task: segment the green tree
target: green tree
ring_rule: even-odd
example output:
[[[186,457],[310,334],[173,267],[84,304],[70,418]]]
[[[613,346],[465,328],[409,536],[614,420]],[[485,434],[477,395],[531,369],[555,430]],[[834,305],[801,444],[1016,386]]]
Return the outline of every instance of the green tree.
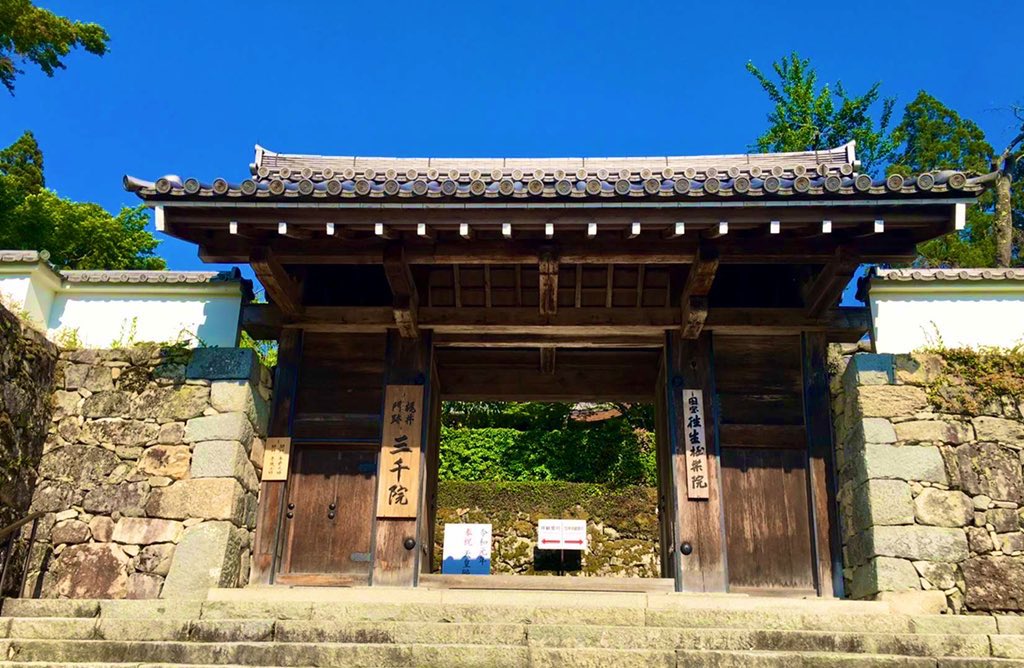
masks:
[[[795,151],[825,149],[855,139],[864,171],[875,174],[882,172],[905,174],[944,169],[953,169],[978,174],[992,173],[992,187],[979,198],[979,206],[969,208],[966,229],[920,245],[918,264],[926,266],[1009,266],[1023,263],[1021,249],[1024,244],[1024,159],[1024,113],[1015,109],[1021,130],[1000,153],[993,150],[980,127],[922,90],[905,108],[900,124],[890,130],[895,98],[880,98],[880,83],[876,82],[863,95],[851,96],[840,84],[819,86],[817,74],[809,61],[794,53],[773,64],[774,79],[749,62],[747,67],[776,106],[768,117],[769,127],[754,143],[758,151]]]
[[[921,91],[906,107],[901,121],[893,132],[901,146],[887,172],[905,175],[926,171],[952,169],[980,174],[988,172],[994,153],[981,128],[971,120],[962,117],[956,112],[925,91]],[[995,265],[997,244],[993,221],[994,198],[991,190],[980,197],[979,205],[968,208],[967,225],[963,231],[951,233],[920,245],[918,265],[929,266],[983,267]]]
[[[97,204],[75,202],[46,189],[43,174],[43,155],[33,135],[27,131],[14,144],[0,152],[0,248],[11,249],[46,250],[50,253],[50,261],[59,268],[78,269],[165,269],[165,261],[154,254],[159,241],[145,229],[149,217],[143,207],[124,208],[115,216]]]
[[[25,72],[19,67],[27,62],[36,65],[48,76],[52,77],[57,69],[65,69],[63,59],[75,48],[81,48],[90,53],[102,56],[106,51],[109,36],[102,27],[94,23],[84,23],[59,16],[48,10],[37,7],[29,0],[0,0],[0,82],[13,96],[15,78]]]
[[[755,142],[756,149],[763,152],[780,152],[821,150],[841,145],[856,139],[858,156],[865,171],[875,173],[884,168],[897,146],[889,129],[896,98],[880,98],[880,82],[876,82],[863,94],[851,95],[839,81],[833,87],[827,84],[819,86],[817,74],[808,59],[803,59],[795,52],[772,65],[777,82],[750,61],[746,67],[775,105],[768,117],[769,127]],[[877,120],[873,112],[878,107]]]

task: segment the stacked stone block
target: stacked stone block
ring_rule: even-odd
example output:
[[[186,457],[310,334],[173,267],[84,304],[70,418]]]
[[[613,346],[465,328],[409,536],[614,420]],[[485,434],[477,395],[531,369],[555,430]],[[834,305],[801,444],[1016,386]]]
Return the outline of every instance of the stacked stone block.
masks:
[[[28,511],[50,422],[50,401],[58,352],[57,348],[43,336],[0,305],[0,528],[22,518]],[[23,555],[20,543],[16,555],[12,560],[3,597],[20,580]]]
[[[206,348],[193,351],[144,345],[128,349],[65,351],[58,364],[58,389],[54,393],[52,426],[40,466],[40,477],[33,500],[33,509],[46,512],[27,587],[45,597],[104,598],[200,597],[211,587],[241,586],[248,580],[249,560],[270,395],[270,376],[250,350]]]
[[[1024,413],[1024,403],[997,401],[976,415],[937,412],[927,391],[942,370],[942,359],[934,354],[880,355],[861,353],[848,358],[832,384],[840,511],[847,590],[853,598],[885,597],[889,592],[940,591],[949,611],[1024,611]]]
[[[439,505],[436,518],[434,564],[442,563],[445,524],[482,523],[492,525],[491,571],[495,574],[518,575],[551,574],[552,570],[538,570],[537,522],[542,518],[557,517],[586,520],[588,550],[580,557],[580,569],[574,575],[604,577],[660,577],[659,520],[657,510],[657,488],[643,486],[611,488],[589,483],[543,482],[440,481],[438,491]],[[558,561],[549,557],[540,567],[552,569]],[[579,503],[563,503],[558,499],[579,498]],[[453,498],[463,503],[452,504]]]

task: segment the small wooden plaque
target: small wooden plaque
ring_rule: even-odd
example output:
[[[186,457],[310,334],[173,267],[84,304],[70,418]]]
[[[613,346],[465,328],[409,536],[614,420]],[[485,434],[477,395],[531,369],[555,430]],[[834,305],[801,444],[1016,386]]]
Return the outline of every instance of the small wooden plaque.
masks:
[[[266,441],[265,446],[262,476],[262,481],[286,481],[288,477],[291,448],[291,437],[269,437]]]

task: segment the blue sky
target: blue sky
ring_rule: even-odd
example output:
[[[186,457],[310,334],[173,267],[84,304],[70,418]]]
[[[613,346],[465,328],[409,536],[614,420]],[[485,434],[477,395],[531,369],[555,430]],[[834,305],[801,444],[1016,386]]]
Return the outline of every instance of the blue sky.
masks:
[[[880,78],[886,95],[897,95],[901,107],[923,88],[981,125],[995,144],[1007,140],[1013,128],[1009,104],[1024,103],[1024,73],[1019,52],[1024,1],[990,0],[982,11],[962,2],[898,3],[869,1],[798,6],[792,3],[501,3],[245,2],[182,0],[172,2],[36,0],[41,5],[70,17],[102,23],[111,35],[110,52],[103,58],[74,53],[53,80],[32,69],[18,81],[15,98],[0,94],[0,144],[7,145],[26,129],[34,130],[43,147],[48,185],[67,197],[98,202],[112,210],[137,202],[120,188],[123,173],[151,179],[167,173],[207,178],[245,179],[256,142],[277,151],[373,155],[576,156],[724,153],[745,151],[764,126],[769,103],[743,65],[750,59],[765,68],[794,49],[813,60],[823,81],[840,80],[856,93]],[[194,246],[164,237],[160,251],[175,269],[201,268]]]

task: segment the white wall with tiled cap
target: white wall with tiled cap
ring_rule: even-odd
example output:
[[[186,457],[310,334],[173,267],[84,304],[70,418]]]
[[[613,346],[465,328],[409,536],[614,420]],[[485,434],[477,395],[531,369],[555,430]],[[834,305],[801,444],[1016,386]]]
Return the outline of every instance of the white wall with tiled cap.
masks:
[[[106,348],[131,345],[136,342],[169,342],[186,341],[193,345],[232,347],[237,344],[240,310],[244,299],[250,295],[248,285],[239,280],[210,280],[211,272],[69,272],[68,277],[57,273],[43,260],[36,259],[31,261],[0,261],[0,293],[12,309],[19,311],[58,342],[74,339],[79,346],[86,348]]]
[[[871,312],[875,351],[881,353],[906,353],[934,346],[957,347],[992,346],[1006,348],[1024,344],[1024,270],[973,269],[923,270],[878,270],[870,277],[868,299]]]

